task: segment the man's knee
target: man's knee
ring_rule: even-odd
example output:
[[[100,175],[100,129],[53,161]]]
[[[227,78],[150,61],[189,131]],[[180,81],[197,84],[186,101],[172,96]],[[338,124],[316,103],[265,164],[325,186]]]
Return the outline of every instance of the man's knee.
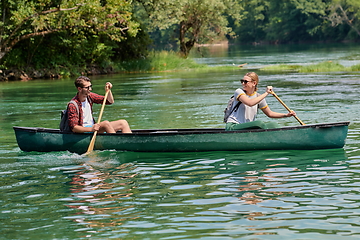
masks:
[[[126,120],[122,119],[118,120],[117,119],[117,124],[122,127],[129,125],[128,124],[128,122]]]
[[[101,123],[101,127],[107,128],[111,126],[110,122],[108,121],[104,121],[102,122]]]
[[[113,126],[115,131],[119,131],[119,130],[127,132],[131,132],[130,127],[127,121],[128,120],[121,119],[113,122]]]

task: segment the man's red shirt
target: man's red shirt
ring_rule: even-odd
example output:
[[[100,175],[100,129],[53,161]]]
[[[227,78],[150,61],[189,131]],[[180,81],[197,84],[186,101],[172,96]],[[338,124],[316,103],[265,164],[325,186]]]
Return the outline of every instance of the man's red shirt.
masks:
[[[82,105],[79,99],[77,94],[72,100],[76,102],[78,105],[79,113],[78,113],[76,108],[73,104],[69,104],[68,107],[68,114],[69,126],[71,130],[77,125],[78,125],[82,126],[83,122],[83,116]],[[93,103],[99,104],[103,104],[104,96],[93,93],[91,91],[88,97],[88,102],[90,103],[91,111],[92,113],[92,107]],[[110,105],[111,104],[107,99],[106,104],[106,105]]]

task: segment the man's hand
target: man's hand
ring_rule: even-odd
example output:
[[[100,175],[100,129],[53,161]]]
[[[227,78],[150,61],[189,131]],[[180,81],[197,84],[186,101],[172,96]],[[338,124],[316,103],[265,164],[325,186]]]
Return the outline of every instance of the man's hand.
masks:
[[[105,91],[107,91],[111,89],[112,88],[112,84],[109,82],[108,81],[105,85]]]
[[[100,127],[100,124],[97,123],[93,125],[92,128],[92,132],[99,131]]]

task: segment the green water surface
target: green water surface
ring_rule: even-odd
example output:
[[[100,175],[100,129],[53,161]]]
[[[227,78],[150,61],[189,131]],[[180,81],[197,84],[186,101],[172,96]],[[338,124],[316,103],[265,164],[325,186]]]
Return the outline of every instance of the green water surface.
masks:
[[[48,80],[33,80],[25,82],[0,82],[0,205],[0,239],[358,239],[360,235],[359,219],[360,215],[360,132],[358,94],[360,90],[360,76],[359,72],[311,73],[307,74],[264,72],[256,70],[259,66],[281,63],[307,64],[312,62],[337,59],[347,65],[359,63],[353,56],[360,50],[360,45],[333,45],[246,47],[231,46],[225,50],[212,50],[204,57],[197,57],[197,61],[212,65],[230,65],[248,62],[246,69],[236,67],[230,71],[145,73],[139,74],[123,74],[92,77],[93,92],[104,94],[104,84],[108,81],[113,83],[114,104],[105,108],[103,120],[127,119],[133,129],[224,127],[222,119],[227,100],[240,85],[239,81],[246,72],[255,70],[260,75],[259,93],[264,92],[267,85],[272,85],[278,96],[291,108],[297,112],[299,118],[306,124],[347,121],[351,122],[345,147],[341,149],[310,151],[203,152],[197,153],[139,153],[108,151],[96,152],[91,156],[82,156],[66,152],[41,153],[19,151],[11,126],[58,128],[61,111],[76,92],[72,79]],[[272,110],[285,113],[285,109],[275,98],[268,96],[267,101]],[[277,119],[280,125],[291,126],[300,124],[293,118]],[[263,113],[259,113],[259,120],[270,121]],[[94,106],[95,116],[99,115],[100,105]]]

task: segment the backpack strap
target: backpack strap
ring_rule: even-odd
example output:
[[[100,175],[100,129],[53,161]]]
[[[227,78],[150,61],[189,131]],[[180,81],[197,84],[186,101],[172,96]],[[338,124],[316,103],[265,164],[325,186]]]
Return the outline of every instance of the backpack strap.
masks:
[[[91,100],[90,96],[88,96],[87,99],[90,104],[92,104],[92,98]]]
[[[237,111],[239,107],[242,102],[240,100],[232,109],[229,115],[231,115],[231,113],[235,111],[236,112]]]
[[[67,104],[69,105],[71,103],[75,106],[78,114],[79,114],[79,108],[77,102],[76,102],[73,100],[72,100]]]
[[[256,91],[257,97],[261,95],[262,94],[260,94],[257,92]],[[257,105],[257,111],[259,108],[259,102]]]

